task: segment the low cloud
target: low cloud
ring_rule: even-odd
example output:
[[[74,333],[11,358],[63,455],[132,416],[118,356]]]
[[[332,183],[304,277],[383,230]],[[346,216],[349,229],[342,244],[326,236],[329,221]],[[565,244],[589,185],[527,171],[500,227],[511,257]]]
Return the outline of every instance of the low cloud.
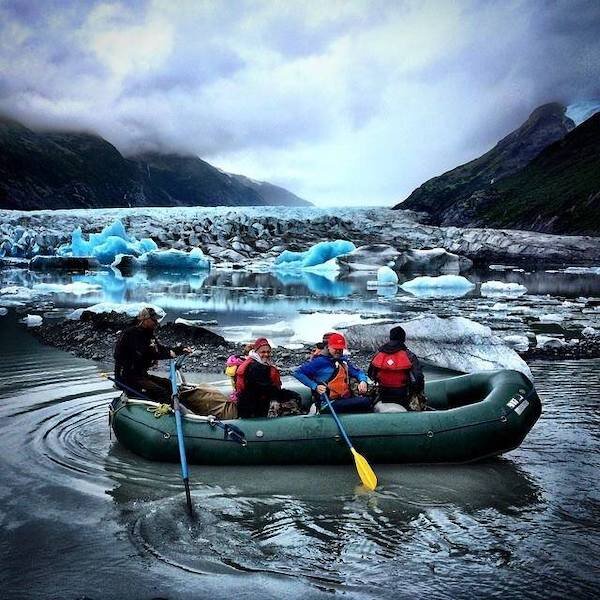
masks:
[[[417,2],[218,1],[208,2],[31,2],[0,2],[0,111],[35,127],[95,130],[128,155],[150,150],[197,154],[221,168],[277,183],[318,204],[394,204],[423,181],[483,153],[524,120],[537,105],[552,101],[570,102],[600,97],[600,5],[597,1]]]

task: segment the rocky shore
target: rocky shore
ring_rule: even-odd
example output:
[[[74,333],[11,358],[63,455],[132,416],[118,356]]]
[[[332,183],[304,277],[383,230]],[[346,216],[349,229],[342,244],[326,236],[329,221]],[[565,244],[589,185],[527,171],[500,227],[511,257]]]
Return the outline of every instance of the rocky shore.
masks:
[[[114,313],[99,315],[87,312],[82,315],[82,319],[76,321],[65,319],[44,321],[42,326],[29,329],[30,333],[44,344],[64,350],[80,357],[110,364],[113,359],[113,349],[120,330],[134,322],[130,318]],[[196,372],[218,373],[223,371],[226,359],[232,354],[241,352],[241,345],[229,342],[208,329],[169,322],[160,326],[157,335],[162,343],[169,346],[181,345],[195,347],[195,352],[187,361],[189,370]],[[534,348],[518,354],[527,362],[538,360],[566,360],[600,358],[600,336],[582,337],[577,343],[556,347]],[[284,375],[291,374],[294,368],[306,360],[312,348],[308,345],[298,349],[277,348],[274,355],[277,364]],[[353,363],[366,370],[373,353],[370,349],[353,347],[351,352]]]

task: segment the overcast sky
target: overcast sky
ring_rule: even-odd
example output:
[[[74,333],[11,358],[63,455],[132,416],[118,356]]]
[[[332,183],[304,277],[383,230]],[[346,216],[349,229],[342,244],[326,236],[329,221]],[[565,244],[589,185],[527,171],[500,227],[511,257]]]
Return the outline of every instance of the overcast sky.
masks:
[[[600,0],[365,1],[307,0],[256,1],[172,0],[107,2],[55,0],[0,1],[0,112],[32,125],[96,131],[127,155],[146,149],[196,154],[222,169],[278,184],[319,205],[391,205],[402,199],[425,180],[480,155],[527,118],[534,107],[549,101],[573,102],[600,97]]]

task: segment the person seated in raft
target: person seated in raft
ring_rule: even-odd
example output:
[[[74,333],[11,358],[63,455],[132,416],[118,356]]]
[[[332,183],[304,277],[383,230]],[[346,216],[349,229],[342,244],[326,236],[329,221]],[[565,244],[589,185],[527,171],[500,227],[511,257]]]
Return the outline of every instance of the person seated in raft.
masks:
[[[358,412],[369,412],[372,408],[372,400],[365,396],[368,390],[366,374],[352,364],[344,354],[347,345],[345,337],[338,333],[331,333],[327,340],[327,346],[321,354],[309,360],[295,370],[294,376],[313,391],[317,406],[321,406],[321,395],[327,393],[336,411],[341,413]],[[354,378],[358,381],[357,390],[360,395],[353,395],[350,383],[350,378]]]
[[[188,347],[178,347],[170,348],[160,343],[155,335],[160,320],[155,310],[150,307],[142,309],[138,315],[136,324],[123,330],[117,340],[114,351],[115,367],[115,382],[117,386],[130,396],[139,395],[157,402],[170,402],[172,392],[171,383],[169,379],[149,374],[148,371],[157,360],[173,358],[179,355],[192,353],[192,349]]]
[[[236,384],[238,416],[242,418],[261,418],[300,414],[301,398],[296,392],[282,388],[280,375],[279,371],[272,361],[272,348],[267,338],[258,338],[255,342],[245,361],[236,370]]]
[[[328,337],[335,332],[328,332],[323,334],[322,341],[316,343],[315,346],[311,352],[309,357],[310,359],[315,358],[320,355],[326,350]]]
[[[371,361],[368,370],[369,377],[378,384],[378,400],[383,403],[392,403],[400,405],[407,410],[424,410],[424,375],[419,361],[415,354],[406,347],[405,342],[406,334],[402,327],[398,326],[391,329],[389,333],[390,340],[381,347]]]
[[[231,385],[233,389],[229,396],[232,402],[237,403],[236,380],[237,369],[246,359],[249,353],[253,348],[253,343],[243,345],[243,349],[241,354],[233,354],[228,357],[226,362],[225,373],[230,380]]]

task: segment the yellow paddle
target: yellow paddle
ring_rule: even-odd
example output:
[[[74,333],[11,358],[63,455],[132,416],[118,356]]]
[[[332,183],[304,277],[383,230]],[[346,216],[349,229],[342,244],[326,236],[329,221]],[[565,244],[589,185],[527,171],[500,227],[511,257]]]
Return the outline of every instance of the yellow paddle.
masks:
[[[364,486],[371,491],[375,490],[377,486],[377,477],[367,461],[362,455],[355,450],[342,424],[337,415],[327,394],[322,394],[322,398],[324,398],[341,434],[348,446],[353,456],[358,474]]]

